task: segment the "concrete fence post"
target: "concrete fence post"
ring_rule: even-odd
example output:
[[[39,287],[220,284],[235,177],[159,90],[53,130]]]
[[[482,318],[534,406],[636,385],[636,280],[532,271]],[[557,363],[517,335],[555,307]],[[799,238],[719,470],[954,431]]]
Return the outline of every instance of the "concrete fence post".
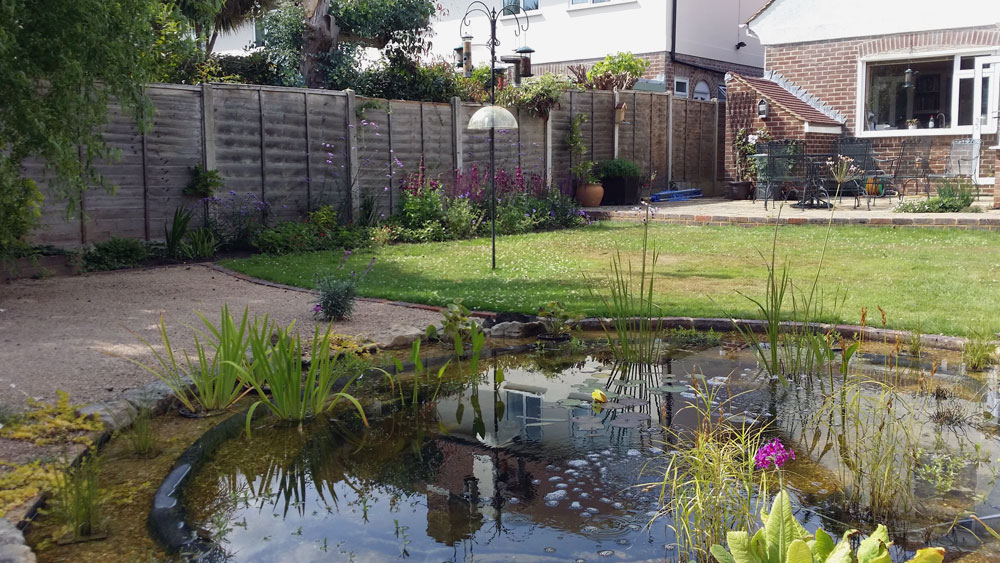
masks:
[[[351,89],[346,89],[345,138],[347,142],[347,176],[348,182],[347,191],[345,195],[348,199],[348,208],[350,212],[350,221],[356,221],[360,216],[360,167],[358,150],[358,122],[355,92]]]

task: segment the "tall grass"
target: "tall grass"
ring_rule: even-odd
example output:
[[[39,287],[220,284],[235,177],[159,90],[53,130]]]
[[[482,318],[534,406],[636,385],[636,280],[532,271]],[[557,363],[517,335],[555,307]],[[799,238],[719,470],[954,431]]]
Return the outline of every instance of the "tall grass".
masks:
[[[787,258],[779,269],[777,259],[778,237],[778,224],[774,229],[769,260],[761,251],[760,256],[764,260],[768,273],[764,296],[757,298],[737,292],[753,304],[763,325],[764,337],[760,338],[751,328],[734,322],[736,329],[751,348],[767,373],[775,376],[786,386],[791,378],[797,382],[801,376],[817,375],[833,357],[829,352],[832,348],[830,335],[819,328],[819,321],[829,315],[836,316],[836,312],[845,302],[847,294],[838,290],[834,294],[832,300],[833,312],[825,310],[826,299],[820,284],[820,279],[832,229],[832,212],[815,274],[809,285],[801,289],[796,287],[789,275],[789,264]],[[783,330],[782,321],[788,321]]]
[[[54,493],[46,513],[52,515],[67,531],[73,539],[82,539],[102,533],[107,521],[104,510],[107,498],[100,486],[100,460],[94,455],[88,455],[77,465],[59,474],[56,480]]]
[[[659,356],[661,342],[654,319],[659,316],[659,307],[653,302],[653,290],[658,252],[649,245],[649,230],[650,208],[645,202],[645,214],[642,242],[642,256],[639,271],[634,273],[631,260],[625,263],[619,249],[611,259],[611,272],[609,277],[610,295],[601,295],[607,314],[612,320],[613,332],[604,326],[605,331],[609,338],[616,362],[644,365],[655,363]],[[638,272],[638,282],[634,278]]]
[[[229,362],[239,373],[242,381],[257,393],[257,400],[249,409],[246,421],[246,431],[250,435],[250,423],[257,408],[264,404],[277,419],[300,422],[333,408],[342,400],[351,402],[367,427],[368,422],[360,402],[352,395],[344,391],[335,391],[334,387],[338,382],[337,360],[332,355],[330,349],[331,330],[322,331],[316,326],[308,367],[304,363],[302,339],[297,331],[293,334],[294,322],[286,328],[279,327],[276,323],[269,323],[266,315],[262,321],[253,324],[249,333],[250,348],[253,356],[253,361],[248,368],[233,362]],[[346,374],[341,383],[341,389],[349,388],[362,373],[358,371],[352,374]]]
[[[700,423],[690,436],[669,428],[676,452],[670,458],[658,487],[661,507],[658,516],[669,517],[675,536],[677,551],[683,560],[710,561],[709,550],[713,544],[724,544],[729,531],[738,529],[751,530],[757,525],[759,515],[765,507],[766,495],[759,492],[767,488],[763,473],[755,469],[754,454],[762,444],[766,430],[764,426],[752,426],[744,422],[737,424],[726,422],[721,415],[731,400],[721,398],[721,387],[703,389],[698,387],[696,401],[684,408],[693,408]]]
[[[141,409],[130,427],[124,431],[123,436],[133,454],[141,457],[153,455],[158,451],[157,439],[152,427],[152,412],[147,408]]]
[[[911,509],[913,500],[911,486],[922,427],[914,415],[915,406],[908,403],[903,395],[890,385],[853,376],[839,392],[829,394],[817,411],[812,422],[817,431],[825,432],[827,445],[836,452],[840,483],[844,488],[844,509],[854,518],[870,521],[891,521]]]
[[[191,411],[224,409],[232,405],[241,395],[243,388],[237,367],[247,364],[248,336],[251,330],[259,330],[257,318],[251,324],[248,320],[249,313],[247,308],[238,324],[230,313],[227,305],[222,306],[219,327],[214,326],[202,313],[198,313],[211,336],[205,343],[197,330],[192,329],[194,333],[194,360],[185,350],[183,362],[178,361],[178,355],[171,343],[162,314],[159,321],[162,352],[141,337],[136,335],[150,350],[156,360],[155,364],[149,365],[130,358],[126,358],[153,374],[170,388],[184,407]]]

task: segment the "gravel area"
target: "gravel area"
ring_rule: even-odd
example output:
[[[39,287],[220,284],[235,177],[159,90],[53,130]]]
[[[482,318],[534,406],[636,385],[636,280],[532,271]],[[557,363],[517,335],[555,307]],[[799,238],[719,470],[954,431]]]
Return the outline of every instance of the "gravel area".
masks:
[[[217,322],[221,305],[228,303],[233,314],[240,314],[248,305],[252,314],[266,315],[283,326],[295,320],[303,334],[311,334],[317,324],[311,317],[313,295],[305,292],[270,287],[242,280],[200,264],[33,280],[22,280],[0,285],[0,403],[23,405],[27,397],[55,401],[57,389],[68,392],[74,405],[109,399],[120,393],[156,379],[152,375],[125,359],[153,362],[153,356],[135,335],[159,346],[158,321],[162,313],[175,349],[192,346],[191,331],[184,326],[203,326],[195,310]],[[371,337],[395,324],[424,326],[441,318],[441,313],[376,302],[358,301],[351,321],[333,324],[336,333]]]

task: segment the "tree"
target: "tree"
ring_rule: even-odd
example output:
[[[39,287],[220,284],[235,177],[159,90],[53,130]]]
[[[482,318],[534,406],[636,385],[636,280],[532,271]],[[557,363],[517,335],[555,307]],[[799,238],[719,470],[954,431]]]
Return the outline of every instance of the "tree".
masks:
[[[205,58],[211,57],[215,44],[220,34],[233,31],[247,22],[260,17],[272,9],[278,4],[278,0],[179,0],[177,6],[180,11],[191,24]]]
[[[37,223],[41,195],[33,181],[24,176],[23,164],[30,156],[43,160],[51,187],[68,202],[68,211],[74,210],[82,193],[92,184],[111,188],[92,167],[93,162],[113,156],[103,140],[99,127],[106,121],[108,104],[112,99],[143,128],[149,121],[152,109],[142,90],[159,58],[150,24],[155,18],[157,0],[82,0],[47,2],[43,6],[34,0],[0,0],[0,82],[4,89],[0,101],[0,255],[11,251]]]

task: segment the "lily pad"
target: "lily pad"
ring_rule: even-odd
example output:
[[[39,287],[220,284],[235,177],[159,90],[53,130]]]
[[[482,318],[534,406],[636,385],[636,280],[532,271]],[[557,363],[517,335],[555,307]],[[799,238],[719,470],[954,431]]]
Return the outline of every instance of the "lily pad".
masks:
[[[624,381],[618,381],[613,383],[622,387],[629,388],[634,388],[642,386],[644,382],[632,380],[626,380]]]
[[[588,403],[578,399],[564,399],[557,401],[557,405],[568,408],[578,407],[587,405]]]
[[[685,392],[689,390],[689,386],[685,385],[677,384],[668,384],[657,387],[650,388],[648,391],[652,393],[660,394],[664,394]]]
[[[621,397],[615,400],[620,404],[621,404],[627,408],[637,407],[642,406],[647,404],[647,401],[633,397],[628,396],[626,397]]]
[[[616,420],[626,420],[645,421],[650,419],[649,415],[644,413],[630,412],[624,412],[616,415]]]
[[[597,421],[595,422],[590,422],[582,423],[576,426],[577,430],[590,432],[604,429],[604,426],[601,422]]]
[[[610,422],[609,426],[616,428],[637,428],[641,425],[643,421],[625,418],[616,418]]]
[[[600,407],[606,410],[617,410],[626,408],[621,404],[617,402],[613,401],[608,402],[599,404]]]
[[[604,379],[610,378],[612,374],[609,372],[602,372],[593,374],[592,375],[593,378]]]

